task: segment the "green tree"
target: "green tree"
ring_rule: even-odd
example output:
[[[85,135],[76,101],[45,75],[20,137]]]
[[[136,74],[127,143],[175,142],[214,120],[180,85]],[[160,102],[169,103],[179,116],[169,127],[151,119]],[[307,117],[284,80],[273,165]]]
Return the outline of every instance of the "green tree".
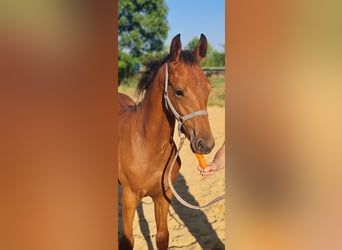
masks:
[[[147,55],[150,57],[158,54],[163,50],[164,42],[167,37],[168,29],[167,17],[168,9],[163,0],[119,0],[118,27],[119,39],[118,37],[119,53],[119,82],[126,77],[131,76],[134,72],[134,68],[137,63],[142,62],[142,58]]]
[[[207,54],[205,58],[203,59],[201,63],[202,67],[221,67],[225,66],[225,54],[223,53],[221,53],[215,50],[209,42],[207,45]],[[185,47],[185,49],[192,50],[194,49],[197,44],[199,39],[198,37],[194,37],[189,41]]]
[[[129,54],[122,51],[117,51],[119,52],[118,55],[119,60],[118,61],[118,72],[119,84],[123,81],[121,80],[128,78],[134,71],[134,67],[140,62],[135,58],[134,58]]]

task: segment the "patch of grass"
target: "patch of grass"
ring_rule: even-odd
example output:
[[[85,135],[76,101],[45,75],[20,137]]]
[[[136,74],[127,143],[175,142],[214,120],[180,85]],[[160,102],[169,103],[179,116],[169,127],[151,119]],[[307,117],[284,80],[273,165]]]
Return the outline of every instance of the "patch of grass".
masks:
[[[211,91],[209,95],[208,104],[208,106],[215,106],[224,107],[225,103],[225,75],[213,75],[209,77],[209,81],[211,82]]]
[[[134,100],[136,99],[135,90],[136,92],[136,87],[138,83],[140,78],[140,74],[136,74],[136,75],[132,77],[127,79],[122,83],[120,85],[118,88],[118,92],[120,92],[129,95]]]
[[[213,75],[208,78],[211,83],[211,90],[208,101],[208,106],[215,106],[224,107],[225,103],[225,76],[223,75]],[[139,80],[140,75],[135,75],[134,77],[127,79],[125,84],[121,84],[118,89],[119,92],[124,93],[130,96],[135,100],[136,100],[135,92],[136,86]]]

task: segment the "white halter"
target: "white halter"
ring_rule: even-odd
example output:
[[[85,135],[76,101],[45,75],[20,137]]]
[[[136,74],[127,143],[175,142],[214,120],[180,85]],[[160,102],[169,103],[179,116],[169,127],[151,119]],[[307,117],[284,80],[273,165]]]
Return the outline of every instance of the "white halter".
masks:
[[[193,118],[197,116],[206,115],[208,115],[208,112],[206,110],[202,110],[196,111],[192,113],[184,115],[183,116],[178,113],[171,102],[168,96],[168,62],[166,62],[166,72],[165,77],[164,96],[166,108],[169,108],[177,120],[178,122],[178,132],[180,137],[181,135],[181,128],[184,122],[189,119]]]

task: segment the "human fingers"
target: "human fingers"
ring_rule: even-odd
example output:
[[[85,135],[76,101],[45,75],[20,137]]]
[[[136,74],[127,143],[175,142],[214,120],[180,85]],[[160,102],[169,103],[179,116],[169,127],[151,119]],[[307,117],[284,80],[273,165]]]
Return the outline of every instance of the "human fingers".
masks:
[[[213,174],[214,174],[215,171],[209,166],[208,166],[205,168],[204,169],[199,166],[198,165],[198,170],[199,170],[202,176],[207,177],[205,176],[209,176]]]

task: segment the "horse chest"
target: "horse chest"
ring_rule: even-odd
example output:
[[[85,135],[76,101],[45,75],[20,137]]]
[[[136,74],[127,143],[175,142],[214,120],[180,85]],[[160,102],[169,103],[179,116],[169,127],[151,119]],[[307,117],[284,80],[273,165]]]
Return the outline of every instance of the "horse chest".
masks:
[[[167,163],[167,159],[160,160],[160,159],[143,160],[139,159],[141,160],[132,161],[130,165],[125,167],[125,178],[129,184],[130,188],[136,193],[143,193],[149,196],[153,191],[153,195],[154,194],[162,191],[162,179],[167,177],[168,173],[167,171],[165,172],[164,170]]]

